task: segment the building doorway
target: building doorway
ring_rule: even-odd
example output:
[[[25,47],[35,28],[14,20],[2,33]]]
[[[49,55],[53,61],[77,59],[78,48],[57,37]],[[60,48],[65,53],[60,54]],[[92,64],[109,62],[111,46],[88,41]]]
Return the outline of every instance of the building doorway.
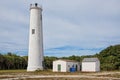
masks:
[[[78,71],[78,66],[76,64],[76,71]]]
[[[58,64],[58,71],[61,72],[61,66],[62,65]]]

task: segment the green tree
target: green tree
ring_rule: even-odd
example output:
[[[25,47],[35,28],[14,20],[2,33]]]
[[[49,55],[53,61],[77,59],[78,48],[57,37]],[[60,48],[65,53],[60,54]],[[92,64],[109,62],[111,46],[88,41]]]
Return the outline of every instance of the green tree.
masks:
[[[101,69],[104,70],[120,70],[120,45],[114,45],[116,46],[112,46],[108,47],[100,52],[101,53],[97,54],[97,56],[100,60],[101,64]]]

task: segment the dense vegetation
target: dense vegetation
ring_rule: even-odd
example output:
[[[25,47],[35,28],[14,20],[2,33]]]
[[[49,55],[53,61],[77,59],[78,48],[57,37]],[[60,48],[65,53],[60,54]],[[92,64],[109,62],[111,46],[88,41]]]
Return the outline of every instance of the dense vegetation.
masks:
[[[101,65],[101,69],[104,70],[120,70],[120,45],[114,45],[116,46],[111,46],[103,50],[98,54],[95,55],[100,59]]]
[[[27,57],[21,57],[11,53],[9,53],[4,55],[0,54],[0,69],[25,69],[27,65]]]
[[[91,57],[98,57],[100,59],[101,65],[101,70],[109,70],[107,71],[112,70],[120,70],[120,45],[114,45],[116,46],[111,46],[103,50],[98,54],[85,56],[77,56],[73,55],[68,57],[63,57],[59,58],[55,57],[51,57],[45,56],[44,59],[44,63],[45,69],[52,69],[52,63],[54,60],[61,59],[66,59],[73,60],[81,62],[83,58],[88,57],[86,58]],[[0,69],[26,69],[27,67],[27,56],[23,56],[23,57],[15,55],[16,54],[9,53],[4,55],[0,54]]]

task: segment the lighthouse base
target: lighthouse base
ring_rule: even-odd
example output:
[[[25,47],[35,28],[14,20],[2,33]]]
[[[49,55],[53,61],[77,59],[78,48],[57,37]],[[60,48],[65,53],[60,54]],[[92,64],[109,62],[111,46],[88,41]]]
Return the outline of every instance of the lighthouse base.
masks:
[[[27,67],[27,71],[36,71],[43,70],[43,67],[37,66],[33,66],[31,67]]]

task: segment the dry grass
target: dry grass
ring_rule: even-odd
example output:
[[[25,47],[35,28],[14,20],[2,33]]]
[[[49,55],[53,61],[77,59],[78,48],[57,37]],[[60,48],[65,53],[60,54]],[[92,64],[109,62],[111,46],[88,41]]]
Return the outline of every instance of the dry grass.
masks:
[[[8,79],[9,80],[11,78],[20,78],[18,80],[120,80],[120,76],[120,71],[116,71],[106,72],[92,73],[84,73],[80,72],[70,73],[71,72],[65,73],[59,73],[57,72],[55,73],[50,70],[42,71],[30,72],[26,72],[26,70],[0,70],[0,79]],[[40,76],[41,75],[46,75],[44,76],[50,75],[54,75],[52,76],[57,75],[61,75],[68,76],[68,77],[43,77],[45,78],[40,77],[36,78],[38,77],[35,78],[34,76]],[[92,76],[92,78],[86,77],[70,77],[68,75],[72,75],[85,76]],[[109,77],[112,78],[111,77],[115,78],[119,78],[119,79],[108,79],[110,78]],[[23,79],[24,76],[28,76],[29,77],[24,78]],[[32,76],[31,79],[29,76]],[[104,78],[98,78],[100,77],[102,77]],[[103,77],[105,77],[107,77],[109,78],[106,78]],[[110,74],[105,74],[108,73]],[[15,80],[17,79],[12,79]]]
[[[53,72],[51,70],[45,70],[45,71],[35,71],[35,72],[27,72],[26,70],[0,70],[0,75],[9,75],[10,74],[10,75],[18,75],[19,74],[21,75],[21,74],[24,74],[24,75],[84,75],[84,74],[89,74],[89,73],[82,73],[82,72],[74,72],[74,73],[70,73],[70,72]],[[91,73],[90,73],[91,74]]]
[[[20,79],[23,80],[110,80],[108,79],[101,79],[91,78],[93,79],[85,78],[28,78],[26,79]]]
[[[120,74],[114,73],[116,74],[111,74],[101,75],[97,75],[97,77],[111,77],[120,78]]]
[[[0,76],[0,79],[12,78],[16,78],[14,77],[4,76]]]

